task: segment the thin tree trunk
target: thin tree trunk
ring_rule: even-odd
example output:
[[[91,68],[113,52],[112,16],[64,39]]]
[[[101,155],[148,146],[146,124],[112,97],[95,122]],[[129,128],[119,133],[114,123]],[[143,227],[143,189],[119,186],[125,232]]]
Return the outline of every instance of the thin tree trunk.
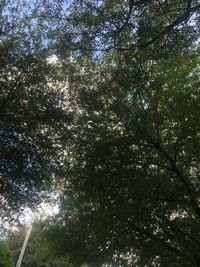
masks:
[[[24,241],[20,254],[18,261],[16,265],[16,267],[21,267],[22,261],[25,251],[27,245],[32,229],[32,222],[30,226],[31,227],[29,227]]]

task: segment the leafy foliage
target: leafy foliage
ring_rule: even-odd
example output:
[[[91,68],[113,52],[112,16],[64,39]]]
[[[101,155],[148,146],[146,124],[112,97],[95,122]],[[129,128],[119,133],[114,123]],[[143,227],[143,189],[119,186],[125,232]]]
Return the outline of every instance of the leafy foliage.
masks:
[[[2,188],[1,193],[4,206],[20,205],[28,199],[38,200],[38,189],[48,184],[50,174],[55,173],[54,185],[62,194],[60,214],[49,225],[46,238],[52,241],[53,250],[59,257],[69,255],[69,259],[76,267],[86,262],[94,266],[169,266],[199,266],[199,221],[200,217],[199,190],[199,148],[200,144],[199,103],[199,14],[200,6],[198,0],[155,1],[135,0],[123,1],[66,1],[35,1],[30,16],[26,17],[26,21],[34,19],[37,30],[33,46],[27,45],[28,37],[25,30],[11,30],[17,38],[11,41],[10,36],[3,38],[2,77],[2,108],[1,131],[3,143]],[[59,63],[52,65],[47,62],[48,50],[57,57]],[[23,33],[23,39],[19,33]]]
[[[49,55],[43,44],[38,31],[36,36],[32,34],[30,40],[30,33],[23,24],[28,21],[24,14],[20,19],[19,9],[21,5],[12,6],[12,1],[8,1],[8,3],[1,6],[1,11],[2,31],[0,34],[0,45],[1,49],[0,56],[1,60],[0,67],[0,110],[1,114],[0,125],[0,155],[1,159],[0,174],[0,206],[2,219],[8,220],[13,211],[19,211],[23,205],[30,206],[34,206],[39,201],[41,201],[42,193],[48,189],[52,179],[52,173],[55,173],[61,161],[61,145],[58,139],[61,129],[61,121],[66,122],[70,120],[70,117],[62,107],[61,102],[61,92],[63,85],[57,83],[55,65],[47,63]],[[12,13],[12,17],[8,15]]]
[[[65,257],[56,258],[54,254],[51,250],[43,234],[43,227],[42,223],[36,222],[38,223],[34,223],[28,244],[27,245],[22,264],[23,267],[40,267],[44,266],[53,267],[73,267],[69,262],[69,258]],[[24,226],[15,231],[10,231],[6,238],[6,239],[10,247],[15,263],[18,260],[22,245],[26,235],[27,227]]]
[[[94,266],[105,264],[121,266],[199,266],[199,221],[200,217],[199,194],[199,120],[199,80],[198,45],[194,45],[197,39],[197,28],[193,25],[198,25],[199,7],[197,1],[164,1],[158,5],[157,1],[117,1],[112,4],[109,0],[98,5],[93,1],[82,1],[77,4],[68,18],[75,22],[81,36],[87,30],[89,37],[87,45],[93,45],[93,55],[86,53],[90,48],[81,41],[74,44],[75,50],[74,74],[69,78],[69,100],[74,112],[73,126],[69,129],[73,134],[65,140],[66,145],[65,177],[61,185],[64,192],[60,213],[48,233],[48,238],[52,239],[59,255],[69,252],[72,261],[77,267],[86,260]],[[68,42],[64,35],[63,39],[57,43],[58,47],[64,41]],[[195,14],[193,24],[190,19],[191,14]]]
[[[77,265],[87,260],[95,266],[100,266],[107,261],[113,264],[129,265],[129,254],[132,258],[130,266],[135,262],[140,266],[149,265],[154,261],[162,265],[173,266],[175,261],[180,266],[195,265],[198,261],[199,241],[199,206],[198,202],[199,188],[198,184],[199,140],[199,124],[196,120],[199,108],[199,88],[198,65],[189,57],[179,55],[179,60],[175,59],[149,63],[149,77],[146,68],[139,67],[134,64],[125,70],[126,76],[119,75],[115,80],[109,83],[109,77],[98,84],[99,75],[95,81],[95,90],[92,86],[83,91],[81,83],[85,80],[80,78],[80,94],[77,98],[81,103],[82,112],[77,114],[76,124],[73,129],[73,139],[68,140],[73,144],[65,163],[67,182],[60,212],[57,219],[57,226],[53,227],[50,233],[59,253],[67,251],[73,255]],[[142,70],[143,80],[137,79]],[[77,259],[77,247],[80,252]]]
[[[3,267],[14,267],[14,263],[12,259],[11,253],[7,244],[7,243],[1,240],[0,243],[0,266]]]

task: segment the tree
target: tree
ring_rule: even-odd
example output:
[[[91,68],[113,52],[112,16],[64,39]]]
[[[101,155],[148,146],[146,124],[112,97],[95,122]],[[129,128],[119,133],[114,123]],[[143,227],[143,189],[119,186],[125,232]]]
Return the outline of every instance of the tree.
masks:
[[[12,258],[11,253],[7,244],[5,241],[1,240],[0,243],[0,266],[3,267],[14,267],[14,264]]]
[[[63,84],[57,84],[58,75],[54,65],[48,62],[49,53],[43,44],[44,39],[38,28],[36,32],[37,24],[34,28],[34,12],[19,1],[17,5],[13,5],[12,1],[5,2],[1,1],[0,19],[2,28],[0,34],[1,59],[0,68],[0,85],[1,89],[0,98],[0,111],[1,115],[0,124],[0,144],[1,150],[0,155],[1,159],[0,174],[0,207],[2,220],[14,220],[16,212],[18,212],[25,206],[33,207],[40,201],[52,182],[52,175],[60,164],[62,155],[59,137],[62,126],[62,122],[70,120],[68,113],[61,105],[61,92],[63,88]]]
[[[105,86],[102,93],[102,83],[98,91],[84,91],[84,110],[77,120],[74,130],[73,150],[70,151],[69,162],[66,158],[66,175],[68,183],[65,187],[65,191],[57,224],[51,231],[52,239],[61,253],[71,252],[78,261],[77,266],[86,259],[98,267],[96,260],[100,260],[99,266],[106,261],[115,262],[128,265],[126,256],[132,254],[133,259],[143,266],[154,261],[173,267],[176,261],[178,266],[187,265],[189,261],[191,266],[195,265],[198,260],[199,243],[198,238],[199,216],[198,196],[199,192],[198,181],[198,151],[199,141],[198,137],[199,126],[197,122],[199,97],[198,90],[198,79],[193,68],[193,63],[189,66],[190,59],[182,58],[181,63],[176,59],[151,66],[151,90],[146,90],[145,80],[139,82],[141,86],[138,91],[126,92],[127,84],[127,76],[121,81],[114,81],[113,96],[109,90],[110,84]],[[175,68],[179,74],[178,80],[174,72]],[[79,252],[79,259],[76,253],[77,247]],[[91,101],[96,98],[96,102]]]
[[[43,234],[43,230],[44,226],[43,226],[42,222],[35,222],[33,226],[30,238],[28,243],[26,249],[22,263],[22,267],[40,267],[44,266],[53,267],[73,267],[69,262],[68,257],[55,258],[53,251],[51,251],[49,246]],[[26,234],[27,228],[28,227],[24,226],[15,231],[10,231],[6,238],[11,250],[15,262],[17,262],[23,242]]]
[[[74,110],[74,120],[71,129],[72,135],[65,140],[67,145],[64,176],[61,186],[64,192],[60,213],[54,223],[49,228],[48,237],[52,239],[58,254],[69,253],[76,267],[85,261],[95,266],[106,264],[113,266],[199,266],[199,221],[200,217],[199,194],[199,126],[199,71],[197,35],[197,29],[199,13],[199,5],[197,1],[106,1],[97,5],[94,1],[78,1],[69,17],[65,18],[68,24],[75,26],[78,37],[74,38],[70,26],[67,33],[56,43],[63,58],[73,47],[76,60],[74,64],[74,74],[69,79],[69,96],[70,105]],[[90,37],[86,45],[82,38],[85,30]],[[193,15],[194,21],[190,22]]]
[[[1,133],[4,137],[4,158],[2,172],[5,190],[1,189],[2,199],[8,201],[11,207],[17,192],[17,200],[14,207],[30,199],[28,188],[33,194],[33,199],[38,199],[38,189],[45,185],[51,173],[56,172],[54,183],[63,193],[61,204],[61,211],[54,223],[49,224],[48,238],[53,240],[54,251],[60,256],[69,254],[71,262],[78,266],[85,262],[97,266],[106,265],[127,266],[199,266],[199,221],[200,217],[199,190],[199,118],[199,2],[195,0],[157,1],[134,0],[124,1],[74,1],[70,4],[66,1],[35,1],[33,11],[27,19],[36,19],[37,35],[26,35],[27,31],[13,29],[14,43],[7,37],[3,45],[5,58],[2,71],[7,79],[3,80],[6,90],[2,95],[6,105],[2,105],[4,114]],[[52,66],[47,63],[47,50],[57,56],[59,63]],[[64,89],[57,95],[57,87]],[[22,89],[22,95],[15,88]],[[28,36],[31,41],[27,47]],[[18,109],[22,115],[15,114]],[[48,97],[43,95],[48,90]],[[16,139],[18,144],[12,145]]]

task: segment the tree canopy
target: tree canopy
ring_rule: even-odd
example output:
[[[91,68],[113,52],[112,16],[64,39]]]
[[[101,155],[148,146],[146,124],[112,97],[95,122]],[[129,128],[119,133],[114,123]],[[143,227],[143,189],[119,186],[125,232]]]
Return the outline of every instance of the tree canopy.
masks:
[[[200,115],[199,70],[199,1],[184,0],[168,1],[155,0],[147,1],[143,0],[67,1],[34,1],[30,14],[26,17],[30,30],[29,35],[25,29],[25,40],[35,41],[31,52],[26,50],[30,43],[21,46],[22,38],[17,39],[16,43],[5,40],[2,47],[6,50],[2,67],[4,90],[1,97],[4,101],[2,123],[3,149],[2,181],[6,181],[5,186],[1,193],[3,200],[12,202],[14,197],[18,196],[16,203],[21,204],[23,199],[27,201],[30,191],[37,200],[39,189],[48,184],[53,172],[53,186],[61,193],[60,212],[46,227],[47,237],[58,257],[68,255],[71,262],[76,266],[86,263],[96,266],[177,266],[200,266],[200,253],[199,230],[200,225],[199,180]],[[48,64],[48,55],[56,56],[56,64]]]
[[[75,61],[74,68],[74,75],[69,78],[70,107],[74,107],[74,121],[71,129],[72,137],[66,140],[68,150],[66,151],[64,193],[60,213],[54,226],[50,227],[50,234],[55,244],[63,244],[58,253],[70,252],[77,266],[86,260],[94,266],[100,266],[106,263],[118,266],[199,266],[199,220],[200,216],[199,197],[199,124],[198,120],[199,100],[198,26],[199,6],[198,1],[106,1],[98,3],[94,1],[80,1],[65,20],[70,25],[72,19],[72,28],[68,27],[66,32],[56,46],[61,45],[61,51],[74,48]],[[77,247],[80,252],[77,258]],[[74,39],[72,30],[76,32]],[[59,55],[64,58],[66,54]]]
[[[11,0],[6,4],[2,0],[0,18],[2,28],[0,34],[0,45],[1,49],[0,56],[1,60],[0,67],[0,85],[1,89],[0,96],[0,150],[1,163],[0,170],[0,207],[2,219],[9,218],[6,214],[16,213],[23,206],[32,206],[41,200],[42,192],[45,192],[51,182],[52,175],[58,167],[60,159],[60,142],[58,138],[61,128],[60,123],[69,120],[69,116],[62,108],[60,102],[62,85],[56,81],[54,66],[48,62],[49,55],[44,47],[41,34],[38,32],[31,32],[31,24],[33,28],[33,21],[25,26],[28,22],[25,15],[20,16],[19,10],[23,11],[24,6],[20,2],[15,6]]]

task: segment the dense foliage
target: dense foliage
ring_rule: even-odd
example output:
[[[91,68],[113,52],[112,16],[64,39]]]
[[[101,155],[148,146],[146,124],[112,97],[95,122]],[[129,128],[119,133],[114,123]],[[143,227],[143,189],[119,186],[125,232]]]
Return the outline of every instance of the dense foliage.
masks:
[[[47,61],[49,56],[42,42],[39,32],[31,33],[31,29],[26,26],[27,21],[25,17],[20,17],[23,6],[14,5],[10,0],[7,4],[1,1],[0,19],[1,21],[0,44],[0,112],[1,116],[0,121],[0,156],[1,160],[0,173],[0,208],[2,219],[8,220],[12,212],[16,213],[24,205],[33,206],[39,201],[41,201],[41,192],[43,192],[48,188],[51,181],[52,173],[56,171],[61,161],[60,142],[58,138],[61,128],[61,121],[68,121],[69,117],[62,108],[60,102],[62,85],[58,83],[54,66]]]
[[[18,37],[11,41],[8,37],[3,39],[2,47],[5,51],[2,58],[2,103],[2,128],[0,132],[2,136],[2,178],[2,203],[10,207],[38,197],[38,189],[48,184],[49,178],[53,172],[53,185],[61,194],[60,214],[46,228],[47,237],[56,256],[67,256],[76,267],[86,262],[94,266],[169,266],[200,266],[200,253],[199,231],[200,227],[199,178],[200,117],[199,68],[199,18],[200,5],[198,0],[136,0],[110,0],[100,1],[90,0],[72,1],[58,0],[56,1],[34,1],[27,16],[23,15],[22,20],[26,19],[30,31],[24,30],[23,39],[17,30],[11,32]],[[48,64],[48,55],[55,55],[56,64]]]
[[[43,227],[42,223],[34,223],[28,243],[25,252],[23,259],[22,267],[46,267],[44,266],[53,267],[73,267],[69,262],[68,257],[63,257],[57,258],[51,250],[43,234]],[[15,264],[18,260],[19,256],[27,231],[27,227],[23,226],[17,230],[9,232],[6,237],[6,240],[9,245]]]
[[[14,264],[10,250],[6,242],[1,240],[0,243],[0,267],[14,267]]]
[[[65,178],[61,186],[64,192],[60,213],[49,233],[59,254],[67,252],[72,254],[72,259],[78,267],[85,260],[95,266],[100,266],[105,263],[118,266],[199,266],[199,221],[200,217],[199,194],[199,104],[199,78],[198,37],[199,5],[197,1],[106,1],[98,4],[94,1],[80,1],[74,8],[67,21],[70,26],[57,44],[61,49],[60,57],[65,58],[64,49],[74,48],[74,74],[69,77],[69,100],[74,112],[73,127],[69,128],[73,135],[66,142]],[[72,39],[74,31],[78,34]]]

